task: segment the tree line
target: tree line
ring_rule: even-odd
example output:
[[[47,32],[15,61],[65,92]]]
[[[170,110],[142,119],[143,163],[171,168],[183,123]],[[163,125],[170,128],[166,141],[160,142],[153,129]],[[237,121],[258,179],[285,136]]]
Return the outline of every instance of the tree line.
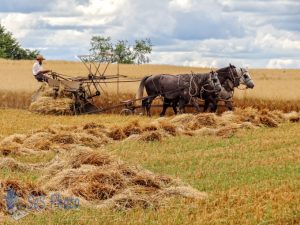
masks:
[[[22,48],[18,41],[13,37],[12,33],[6,30],[5,27],[0,24],[0,58],[11,59],[15,60],[26,59],[34,59],[39,52],[38,50],[34,50],[26,49]]]
[[[152,44],[150,39],[141,39],[135,40],[133,44],[131,44],[126,40],[119,40],[115,42],[112,41],[111,37],[93,36],[90,42],[90,54],[101,57],[101,60],[109,60],[114,63],[129,64],[135,64],[133,63],[141,64],[151,62],[149,57],[152,51]],[[10,59],[17,60],[23,59],[28,60],[35,59],[36,55],[41,53],[37,50],[33,50],[22,48],[20,44],[11,32],[7,31],[5,27],[0,24],[0,58]]]

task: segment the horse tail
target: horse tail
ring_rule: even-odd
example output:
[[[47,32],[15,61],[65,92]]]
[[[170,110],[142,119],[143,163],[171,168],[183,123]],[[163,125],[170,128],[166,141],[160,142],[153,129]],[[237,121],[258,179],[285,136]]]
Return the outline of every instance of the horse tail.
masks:
[[[150,74],[150,76],[146,76],[141,80],[140,85],[136,94],[136,99],[140,99],[143,98],[143,94],[146,80],[151,76]]]

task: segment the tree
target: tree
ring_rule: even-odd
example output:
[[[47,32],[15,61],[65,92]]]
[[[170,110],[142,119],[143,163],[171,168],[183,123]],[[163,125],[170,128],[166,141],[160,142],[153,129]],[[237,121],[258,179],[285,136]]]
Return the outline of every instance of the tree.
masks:
[[[113,44],[110,37],[93,36],[91,40],[91,45],[90,52],[94,55],[98,55],[104,60],[110,59],[112,62],[116,62],[124,64],[131,64],[136,63],[140,64],[145,63],[149,63],[150,61],[149,57],[146,55],[151,54],[152,50],[152,45],[150,39],[140,40],[136,40],[134,45],[132,47],[127,40],[120,40]],[[107,56],[107,55],[108,52],[113,55]]]
[[[126,64],[133,64],[135,59],[134,54],[130,48],[130,46],[128,43],[128,41],[121,40],[120,39],[114,47],[113,53],[115,57],[115,59],[114,61],[119,63]]]
[[[152,44],[150,39],[146,39],[144,40],[136,40],[133,49],[135,53],[135,57],[137,61],[138,64],[149,63],[150,61],[149,57],[146,55],[151,54],[152,50]]]
[[[92,54],[93,55],[98,56],[98,55],[103,59],[101,60],[106,60],[110,57],[105,53],[110,53],[113,51],[113,47],[111,43],[111,39],[110,37],[104,38],[106,37],[97,36],[93,36],[90,43],[91,46],[90,51]]]
[[[0,58],[13,59],[34,59],[39,52],[40,51],[34,50],[32,51],[28,49],[23,49],[18,42],[13,36],[11,32],[7,31],[0,23]]]

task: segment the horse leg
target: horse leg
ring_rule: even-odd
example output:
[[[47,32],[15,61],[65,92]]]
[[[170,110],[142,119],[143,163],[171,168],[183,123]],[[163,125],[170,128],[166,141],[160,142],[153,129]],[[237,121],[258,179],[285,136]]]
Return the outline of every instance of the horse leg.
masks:
[[[185,113],[185,103],[186,101],[182,98],[180,98],[179,101],[179,114],[181,114]]]
[[[147,114],[146,113],[148,102],[148,98],[144,98],[142,101],[142,103],[143,115]]]
[[[147,103],[146,107],[147,115],[148,116],[150,117],[151,115],[150,111],[152,102],[156,97],[157,96],[153,97],[148,97],[147,99]]]
[[[173,110],[175,115],[177,115],[178,111],[177,112],[177,107],[179,100],[180,99],[175,99],[177,100],[173,100],[172,105]]]
[[[226,100],[225,105],[229,111],[233,111],[234,109],[234,108],[231,101],[227,101]]]
[[[203,112],[206,112],[209,106],[209,100],[207,97],[204,101],[204,107]]]
[[[209,109],[209,112],[215,112],[213,111],[214,109],[214,103],[212,102],[210,102],[209,107],[210,111]]]
[[[164,98],[163,105],[163,109],[161,113],[160,114],[161,117],[165,116],[166,111],[169,106],[170,106],[171,102],[171,100],[166,98]]]
[[[210,95],[212,96],[209,96],[208,108],[210,109],[210,112],[216,112],[217,108],[217,100],[215,96],[214,95]]]
[[[211,112],[215,112],[214,113],[217,111],[218,101],[215,99],[213,99],[212,103],[210,104],[212,104],[211,108]]]

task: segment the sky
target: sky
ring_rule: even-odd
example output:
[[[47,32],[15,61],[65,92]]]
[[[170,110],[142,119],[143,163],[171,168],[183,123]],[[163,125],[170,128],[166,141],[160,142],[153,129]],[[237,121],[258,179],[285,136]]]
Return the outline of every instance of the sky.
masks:
[[[142,0],[0,0],[0,23],[13,33],[23,47],[33,49],[37,49],[48,59],[78,60],[75,55],[88,53],[92,36],[98,35],[111,37],[113,41],[122,40],[127,40],[132,43],[135,39],[150,38],[153,45],[153,51],[150,58],[152,64],[164,64],[207,67],[218,67],[227,66],[230,62],[240,67],[261,68],[300,68],[300,0],[294,0]]]

